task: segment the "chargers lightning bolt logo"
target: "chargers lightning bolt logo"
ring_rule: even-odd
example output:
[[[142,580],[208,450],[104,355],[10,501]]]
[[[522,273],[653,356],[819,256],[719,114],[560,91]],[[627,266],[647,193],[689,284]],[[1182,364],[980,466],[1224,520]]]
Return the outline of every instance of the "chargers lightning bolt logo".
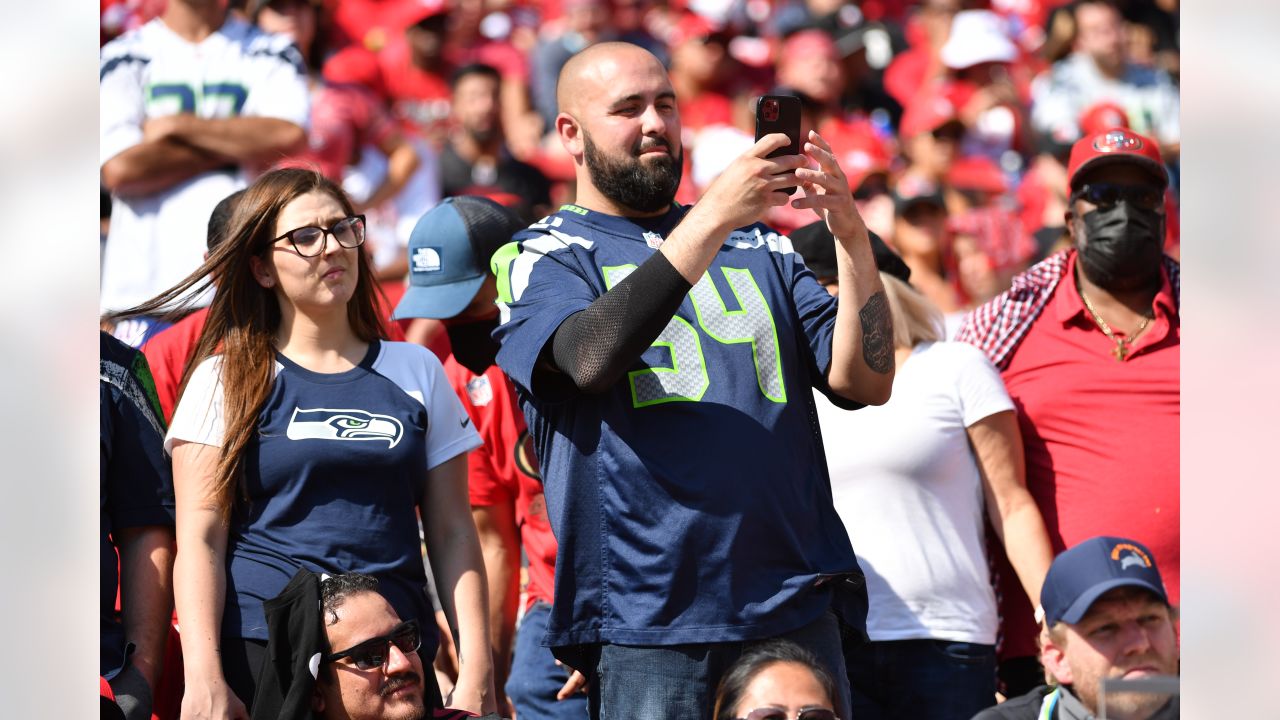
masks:
[[[285,435],[292,440],[319,439],[349,441],[388,441],[389,449],[395,447],[403,436],[403,425],[397,418],[356,409],[307,409],[295,408]]]

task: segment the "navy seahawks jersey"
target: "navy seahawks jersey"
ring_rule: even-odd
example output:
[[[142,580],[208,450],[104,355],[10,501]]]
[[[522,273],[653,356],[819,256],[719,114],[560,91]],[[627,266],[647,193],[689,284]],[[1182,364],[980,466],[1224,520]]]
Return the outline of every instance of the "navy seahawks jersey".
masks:
[[[767,637],[801,627],[831,605],[831,593],[816,589],[834,576],[849,581],[835,584],[861,589],[861,576],[848,536],[835,511],[810,389],[825,386],[837,304],[792,250],[789,239],[759,224],[734,231],[653,344],[611,390],[601,394],[558,397],[534,381],[538,357],[560,324],[611,288],[652,255],[688,208],[677,208],[643,227],[627,219],[566,206],[524,231],[495,256],[501,312],[499,365],[515,380],[544,473],[547,506],[560,547],[555,584],[556,600],[545,640],[552,648],[598,642],[643,645],[719,642]],[[855,628],[865,620],[865,599],[841,593],[836,607]]]
[[[381,591],[403,619],[417,618],[428,631],[435,626],[429,600],[416,513],[429,469],[478,446],[481,442],[433,354],[421,346],[392,342],[373,342],[361,364],[349,371],[331,374],[311,372],[278,354],[273,388],[259,418],[258,435],[247,448],[245,482],[248,499],[237,503],[227,549],[227,599],[223,616],[223,635],[263,640],[268,637],[262,602],[279,594],[299,567],[326,573],[358,572],[378,577]],[[175,413],[165,448],[177,440],[220,446],[223,432],[220,356],[203,362],[194,372]],[[431,645],[433,632],[423,642]]]
[[[174,523],[174,499],[170,466],[162,450],[164,427],[154,383],[145,356],[104,332],[100,332],[100,675],[110,681],[124,665],[127,657],[125,630],[115,607],[119,585],[118,533],[126,529],[165,526],[172,534]],[[121,601],[129,603],[127,592]]]

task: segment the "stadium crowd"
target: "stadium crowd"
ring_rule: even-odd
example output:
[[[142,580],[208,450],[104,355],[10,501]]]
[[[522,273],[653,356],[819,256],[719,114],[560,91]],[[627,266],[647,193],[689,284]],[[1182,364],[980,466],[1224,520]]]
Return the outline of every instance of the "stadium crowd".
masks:
[[[148,718],[837,718],[1177,718],[1179,563],[1179,0],[101,0],[101,681],[103,717]],[[801,151],[785,156],[780,135],[757,136],[758,97],[799,97]]]

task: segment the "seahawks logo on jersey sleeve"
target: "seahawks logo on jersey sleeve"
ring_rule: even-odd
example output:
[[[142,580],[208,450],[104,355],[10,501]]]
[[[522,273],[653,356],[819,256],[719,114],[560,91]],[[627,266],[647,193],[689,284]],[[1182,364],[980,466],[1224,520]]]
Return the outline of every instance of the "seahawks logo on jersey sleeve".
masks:
[[[403,424],[393,417],[357,409],[307,409],[295,408],[285,435],[292,440],[318,439],[352,441],[371,441],[386,440],[389,444],[389,449],[395,447],[403,436]]]

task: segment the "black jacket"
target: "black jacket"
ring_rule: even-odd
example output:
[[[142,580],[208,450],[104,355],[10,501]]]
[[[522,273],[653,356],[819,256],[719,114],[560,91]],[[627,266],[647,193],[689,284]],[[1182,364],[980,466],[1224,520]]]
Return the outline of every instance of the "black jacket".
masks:
[[[252,720],[309,720],[312,716],[311,701],[320,659],[326,648],[321,615],[319,577],[305,568],[299,570],[279,595],[263,603],[268,626],[267,661],[262,669],[252,711]]]

